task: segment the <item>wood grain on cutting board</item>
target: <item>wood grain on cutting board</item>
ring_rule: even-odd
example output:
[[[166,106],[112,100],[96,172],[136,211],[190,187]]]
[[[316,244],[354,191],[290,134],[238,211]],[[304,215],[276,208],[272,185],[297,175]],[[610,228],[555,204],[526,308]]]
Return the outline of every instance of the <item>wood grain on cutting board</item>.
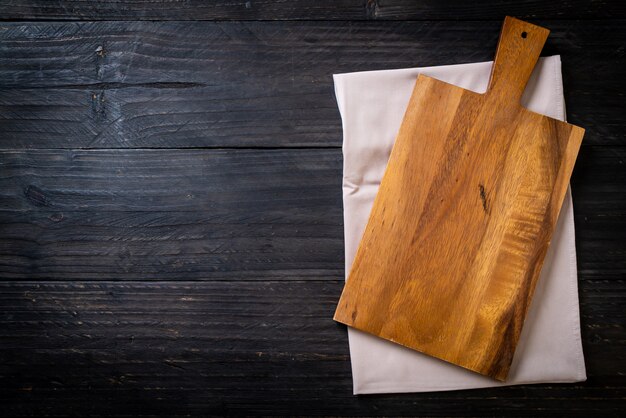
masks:
[[[501,33],[489,87],[485,94],[476,93],[422,75],[418,78],[359,248],[335,314],[337,321],[499,380],[506,379],[529,305],[558,216],[584,132],[581,128],[530,111],[520,106],[520,99],[548,35],[549,30],[512,18],[506,18]]]

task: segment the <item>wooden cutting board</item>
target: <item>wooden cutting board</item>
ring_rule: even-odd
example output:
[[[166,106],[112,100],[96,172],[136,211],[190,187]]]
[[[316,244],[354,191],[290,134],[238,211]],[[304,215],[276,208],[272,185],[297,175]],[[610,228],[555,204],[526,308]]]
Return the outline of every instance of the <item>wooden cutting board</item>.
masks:
[[[506,379],[532,296],[552,235],[584,132],[581,128],[529,111],[521,106],[520,99],[549,33],[546,29],[507,16],[503,25],[487,93],[478,94],[423,75],[418,77],[354,262],[335,314],[336,321],[499,380]]]

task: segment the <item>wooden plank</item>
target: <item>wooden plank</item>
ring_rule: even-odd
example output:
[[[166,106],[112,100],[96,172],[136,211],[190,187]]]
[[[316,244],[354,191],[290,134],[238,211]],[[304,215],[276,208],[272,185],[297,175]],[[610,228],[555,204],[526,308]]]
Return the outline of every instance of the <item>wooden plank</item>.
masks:
[[[138,87],[102,85],[77,89],[73,88],[13,89],[0,91],[0,124],[3,134],[0,138],[0,148],[125,148],[142,147],[157,148],[180,147],[312,147],[339,146],[341,139],[341,123],[330,81],[314,85],[298,77],[295,89],[289,82],[235,83],[211,86],[187,86],[183,83]]]
[[[137,416],[175,416],[179,414],[224,416],[231,415],[284,415],[288,416],[306,410],[308,414],[374,416],[389,414],[404,416],[424,415],[446,417],[451,415],[472,417],[479,416],[548,417],[561,414],[566,410],[568,416],[585,418],[590,415],[620,415],[625,403],[621,398],[625,387],[608,380],[605,385],[598,383],[589,389],[579,386],[566,388],[562,386],[514,387],[509,390],[481,390],[480,396],[469,392],[427,395],[421,394],[408,396],[395,395],[354,397],[346,394],[345,385],[342,390],[324,383],[324,379],[315,379],[321,386],[301,388],[295,385],[289,392],[272,387],[264,389],[273,374],[269,373],[266,381],[252,380],[259,385],[253,388],[234,385],[226,389],[210,388],[199,384],[182,388],[154,388],[123,390],[116,388],[105,390],[66,390],[59,387],[37,391],[33,394],[17,393],[7,400],[7,412],[19,411],[19,415],[63,415],[70,409],[78,415]],[[335,381],[343,378],[330,372],[326,380]],[[12,406],[21,400],[22,405]]]
[[[295,204],[281,212],[252,209],[256,201],[240,201],[249,208],[249,214],[215,215],[212,211],[200,212],[118,212],[76,212],[37,210],[26,213],[0,213],[2,238],[0,238],[0,273],[3,278],[54,280],[62,279],[171,280],[267,280],[292,280],[295,276],[312,280],[343,277],[343,243],[339,204],[326,209],[321,205],[316,214]],[[287,200],[277,196],[278,204]]]
[[[320,0],[313,2],[302,0],[279,1],[275,0],[257,0],[209,1],[193,0],[182,2],[167,0],[154,0],[147,3],[134,1],[121,4],[113,0],[97,1],[32,1],[20,0],[16,1],[2,0],[0,4],[4,19],[39,20],[179,20],[282,20],[365,19],[367,10],[365,3],[361,0]]]
[[[616,1],[603,2],[601,6],[591,0],[586,0],[570,2],[562,1],[551,3],[547,3],[540,0],[525,0],[521,1],[507,0],[495,2],[487,0],[469,3],[462,0],[448,0],[440,2],[423,2],[408,0],[375,0],[369,2],[369,12],[373,19],[396,20],[424,20],[429,19],[440,20],[455,19],[459,20],[472,19],[480,20],[493,19],[500,21],[508,15],[527,20],[536,19],[604,19],[619,18],[624,16],[624,4]]]
[[[98,211],[203,212],[212,219],[224,221],[242,216],[261,222],[272,216],[296,219],[303,214],[320,213],[333,207],[341,208],[341,153],[339,149],[301,150],[202,150],[158,150],[143,149],[139,150],[11,150],[1,151],[0,195],[3,200],[2,211],[25,211],[42,208],[61,212],[78,211],[93,212]],[[329,219],[336,219],[337,212],[330,212]],[[267,218],[254,218],[254,212]]]
[[[289,280],[295,277],[312,279],[343,278],[344,272],[341,188],[341,150],[325,150],[67,150],[4,151],[0,154],[0,275],[3,279],[96,280],[213,280],[260,279]],[[626,150],[622,147],[587,147],[580,154],[572,181],[573,187],[579,270],[595,280],[611,280],[626,275],[626,242],[622,239],[626,230],[626,198],[622,192],[625,169]]]
[[[332,73],[458,63],[492,59],[500,22],[428,22],[371,24],[348,22],[238,22],[88,22],[84,23],[4,23],[0,25],[0,113],[0,148],[117,148],[140,147],[205,147],[340,146],[342,126],[333,96]],[[620,69],[626,65],[622,51],[626,26],[622,20],[599,22],[543,21],[553,31],[543,54],[561,54],[569,122],[586,127],[586,144],[623,144],[625,140],[620,100],[626,89]]]
[[[128,2],[121,4],[114,0],[97,1],[1,0],[2,19],[42,20],[254,20],[397,20],[495,19],[500,20],[507,14],[521,18],[588,19],[626,17],[624,3],[616,0],[606,0],[599,4],[591,0],[582,0],[545,2],[540,0],[503,0],[499,1],[479,0],[469,3],[462,0],[449,0],[441,2],[417,2],[408,0],[320,0],[313,2],[301,0],[280,1],[276,0],[237,0],[225,2],[186,1],[181,3],[168,0],[155,0],[148,2]]]
[[[165,150],[53,151],[5,151],[1,156],[2,175],[0,181],[2,251],[0,273],[5,278],[55,279],[64,276],[77,279],[102,278],[129,280],[145,278],[167,279],[180,274],[188,279],[221,278],[290,278],[294,276],[314,278],[343,277],[343,260],[341,186],[341,156],[339,150]]]
[[[596,360],[588,363],[589,382],[578,384],[483,389],[478,397],[474,391],[438,392],[412,395],[354,398],[351,393],[351,376],[345,328],[334,323],[331,317],[343,280],[305,281],[290,282],[163,282],[159,283],[79,282],[0,282],[0,400],[7,415],[35,415],[73,413],[77,415],[196,414],[291,414],[306,409],[308,415],[372,415],[383,411],[389,415],[465,416],[488,415],[552,416],[562,411],[565,402],[570,413],[594,411],[617,412],[624,404],[626,362],[623,336],[625,291],[620,283],[583,284],[582,292],[595,292],[599,297],[584,297],[582,304],[586,355]]]

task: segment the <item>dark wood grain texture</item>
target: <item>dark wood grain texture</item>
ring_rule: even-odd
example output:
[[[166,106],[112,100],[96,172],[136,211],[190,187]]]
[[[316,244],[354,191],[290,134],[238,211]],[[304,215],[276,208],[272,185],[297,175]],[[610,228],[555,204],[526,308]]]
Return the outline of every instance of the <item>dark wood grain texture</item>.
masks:
[[[421,416],[618,416],[626,407],[625,315],[626,263],[625,139],[623,126],[625,6],[619,1],[403,1],[232,1],[228,2],[164,1],[32,1],[0,2],[0,177],[0,416],[378,415]],[[341,202],[341,123],[333,97],[331,73],[491,60],[501,19],[506,13],[524,18],[553,30],[544,54],[562,54],[568,120],[587,128],[585,142],[572,179],[580,285],[581,315],[588,382],[570,385],[543,385],[411,395],[352,396],[346,332],[331,319],[344,280]],[[175,22],[179,20],[217,20],[213,22]]]
[[[409,20],[484,19],[501,20],[506,14],[528,19],[554,18],[561,19],[605,19],[626,17],[626,6],[618,0],[595,1],[591,0],[562,0],[547,2],[540,0],[503,0],[496,2],[488,0],[480,0],[469,2],[462,0],[434,1],[394,0],[319,0],[315,1],[297,0],[249,0],[215,1],[190,0],[182,2],[174,0],[132,1],[122,2],[111,0],[53,0],[1,0],[2,19],[40,20],[322,20]]]
[[[0,148],[71,148],[204,147],[341,146],[341,125],[333,95],[332,73],[460,63],[493,59],[500,22],[399,22],[377,23],[349,22],[286,22],[278,24],[263,22],[172,22],[0,23],[0,127]],[[622,101],[626,90],[622,75],[626,62],[623,52],[626,35],[626,20],[604,21],[550,21],[541,23],[552,30],[543,55],[562,54],[564,81],[569,122],[586,128],[585,144],[624,144]]]
[[[116,279],[120,280],[161,279],[251,279],[256,280],[289,278],[293,275],[318,279],[343,277],[343,257],[341,195],[341,156],[339,150],[273,150],[257,151],[181,150],[112,150],[108,151],[15,151],[1,153],[0,191],[2,202],[0,230],[3,239],[0,272],[4,278],[57,279]]]
[[[350,394],[351,378],[345,328],[334,323],[327,313],[334,308],[344,280],[301,281],[295,275],[290,282],[218,282],[102,283],[67,281],[63,283],[33,282],[0,284],[0,365],[2,410],[8,415],[27,415],[37,410],[42,414],[144,415],[229,414],[314,414],[466,416],[485,415],[529,416],[562,414],[581,416],[588,413],[617,414],[623,403],[624,379],[615,375],[625,371],[624,341],[619,330],[619,318],[614,318],[615,307],[605,305],[609,294],[614,305],[625,303],[626,293],[618,283],[581,282],[581,307],[585,313],[583,333],[587,358],[612,357],[614,366],[592,364],[586,384],[529,386],[397,396],[354,397]]]

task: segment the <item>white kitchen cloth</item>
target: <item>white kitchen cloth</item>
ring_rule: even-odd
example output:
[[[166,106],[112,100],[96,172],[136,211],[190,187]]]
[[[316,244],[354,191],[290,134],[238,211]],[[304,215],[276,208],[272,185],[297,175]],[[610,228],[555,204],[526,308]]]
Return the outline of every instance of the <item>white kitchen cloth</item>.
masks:
[[[353,379],[354,394],[438,391],[545,382],[575,382],[586,380],[580,330],[574,228],[571,194],[568,190],[523,329],[507,381],[502,383],[437,359],[354,329],[348,329]],[[335,91],[342,119],[344,168],[343,184],[346,277],[350,269],[393,145],[417,77],[419,73],[477,92],[485,92],[488,84],[492,62],[342,74],[334,75]],[[526,88],[521,104],[535,112],[565,121],[560,56],[553,56],[540,59]]]

